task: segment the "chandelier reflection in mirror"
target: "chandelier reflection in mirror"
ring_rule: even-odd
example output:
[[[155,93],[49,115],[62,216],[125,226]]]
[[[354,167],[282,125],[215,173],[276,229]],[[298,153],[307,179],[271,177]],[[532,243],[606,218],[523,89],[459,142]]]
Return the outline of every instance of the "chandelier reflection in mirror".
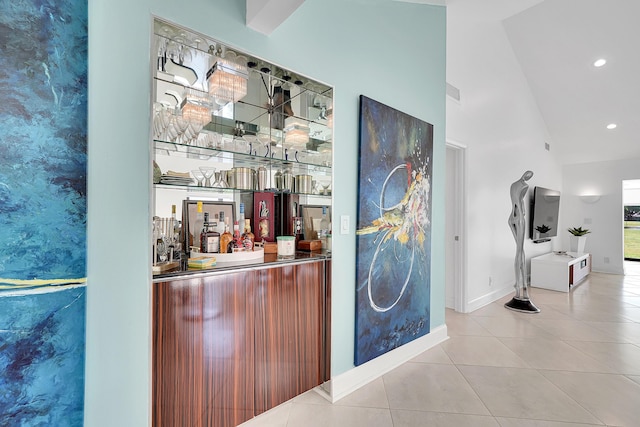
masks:
[[[213,65],[207,73],[207,79],[209,87],[209,93],[219,103],[223,105],[227,102],[237,102],[247,95],[248,75],[248,69],[246,63],[246,57],[237,55],[231,51],[227,51],[226,54],[213,57],[214,61]],[[212,44],[210,53],[214,47]],[[220,101],[227,101],[221,103]]]

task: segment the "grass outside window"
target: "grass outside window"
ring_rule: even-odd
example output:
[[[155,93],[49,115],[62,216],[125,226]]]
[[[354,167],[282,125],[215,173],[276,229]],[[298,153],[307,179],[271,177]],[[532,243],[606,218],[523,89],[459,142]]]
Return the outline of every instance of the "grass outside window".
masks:
[[[640,259],[640,221],[624,221],[624,258],[636,259]]]

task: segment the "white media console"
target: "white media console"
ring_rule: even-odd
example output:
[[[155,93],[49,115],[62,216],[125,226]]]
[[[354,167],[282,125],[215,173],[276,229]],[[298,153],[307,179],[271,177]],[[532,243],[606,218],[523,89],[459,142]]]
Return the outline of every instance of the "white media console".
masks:
[[[552,252],[531,259],[531,286],[534,287],[565,292],[569,292],[572,287],[579,283],[587,277],[591,270],[591,255],[587,253],[580,253],[572,252],[560,253]]]

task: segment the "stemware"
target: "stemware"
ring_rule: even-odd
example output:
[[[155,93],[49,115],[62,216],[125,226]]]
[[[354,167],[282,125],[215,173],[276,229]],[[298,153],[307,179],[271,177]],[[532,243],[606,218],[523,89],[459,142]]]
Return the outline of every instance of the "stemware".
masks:
[[[211,187],[211,178],[214,174],[216,169],[214,168],[216,167],[203,166],[198,167],[204,176],[205,180],[204,186],[207,187]]]
[[[202,171],[200,170],[191,170],[191,172],[194,177],[197,181],[197,185],[198,187],[202,187],[203,186],[203,182],[205,178],[205,177]]]
[[[215,177],[214,184],[213,182],[212,187],[217,188],[229,188],[229,186],[225,179],[226,175],[227,174],[220,171],[215,171],[214,175]]]
[[[331,182],[329,181],[325,181],[327,182],[321,182],[322,190],[323,188],[322,194],[326,196],[327,195],[329,195],[328,192],[329,187],[331,186]]]

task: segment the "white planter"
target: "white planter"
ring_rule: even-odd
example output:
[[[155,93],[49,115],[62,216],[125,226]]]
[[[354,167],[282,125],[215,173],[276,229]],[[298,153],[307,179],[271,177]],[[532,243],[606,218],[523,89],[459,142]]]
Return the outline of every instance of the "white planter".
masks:
[[[580,236],[578,236],[570,235],[570,252],[584,253],[585,246],[587,237],[586,235]]]

